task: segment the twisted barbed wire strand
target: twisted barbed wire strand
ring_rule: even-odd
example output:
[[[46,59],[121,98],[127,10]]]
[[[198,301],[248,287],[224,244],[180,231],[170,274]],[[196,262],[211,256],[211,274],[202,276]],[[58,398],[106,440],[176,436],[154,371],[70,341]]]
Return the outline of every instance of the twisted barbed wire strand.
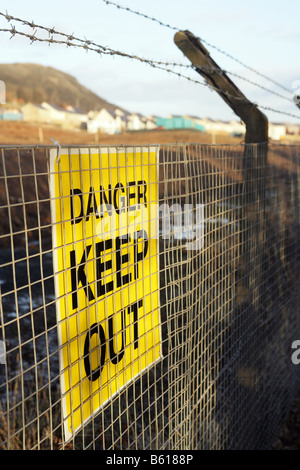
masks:
[[[116,55],[138,61],[149,65],[154,68],[162,70],[194,83],[207,87],[214,91],[220,92],[220,90],[212,85],[211,84],[194,79],[164,66],[184,66],[184,64],[179,64],[153,60],[140,57],[136,55],[126,53],[122,51],[118,51],[105,46],[100,45],[87,39],[83,39],[60,31],[56,31],[54,27],[51,28],[36,24],[32,21],[25,20],[12,16],[7,13],[0,12],[0,16],[4,17],[8,21],[17,21],[35,30],[32,34],[27,33],[23,31],[18,31],[14,25],[10,29],[1,27],[0,32],[6,32],[11,33],[11,38],[17,35],[26,37],[31,40],[31,44],[37,41],[40,42],[45,42],[49,44],[56,44],[65,45],[69,47],[76,47],[81,48],[87,51],[92,51],[99,54],[112,55]],[[255,103],[255,105],[263,109],[299,119],[300,116]],[[226,91],[222,92],[222,94],[229,98],[245,102],[249,101],[245,98],[232,95]],[[48,32],[50,38],[41,38],[36,35],[38,29],[40,29]],[[66,38],[68,40],[54,39],[55,34]],[[219,73],[226,72],[221,69],[215,69]]]
[[[239,59],[230,54],[201,37],[195,37],[198,39],[209,47],[224,55],[235,62],[259,76],[279,87],[285,91],[290,92],[290,90],[286,87],[273,79],[258,71],[252,67],[246,64]],[[168,24],[158,19],[124,6],[110,0],[101,0],[108,5],[112,5],[118,8],[139,16],[151,21],[155,22],[161,26],[168,28],[175,31],[180,31],[183,29]]]

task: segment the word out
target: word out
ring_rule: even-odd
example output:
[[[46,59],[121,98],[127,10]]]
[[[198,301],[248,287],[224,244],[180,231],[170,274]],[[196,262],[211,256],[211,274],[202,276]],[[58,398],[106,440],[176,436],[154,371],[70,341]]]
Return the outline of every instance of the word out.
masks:
[[[84,344],[84,364],[86,375],[90,381],[94,381],[98,379],[105,363],[107,347],[108,343],[109,355],[110,361],[115,365],[123,359],[126,343],[126,330],[127,324],[126,319],[132,316],[131,321],[133,328],[133,348],[137,349],[139,345],[138,342],[139,338],[138,331],[138,311],[143,305],[143,299],[139,299],[138,301],[121,310],[121,326],[122,342],[121,349],[116,352],[114,345],[114,339],[117,335],[114,331],[114,320],[116,320],[116,315],[114,314],[108,318],[108,338],[106,338],[105,331],[102,324],[98,323],[94,323],[91,327],[89,332],[87,333]],[[98,367],[92,370],[90,358],[91,345],[91,339],[93,335],[97,335],[99,341],[98,345],[100,357]]]

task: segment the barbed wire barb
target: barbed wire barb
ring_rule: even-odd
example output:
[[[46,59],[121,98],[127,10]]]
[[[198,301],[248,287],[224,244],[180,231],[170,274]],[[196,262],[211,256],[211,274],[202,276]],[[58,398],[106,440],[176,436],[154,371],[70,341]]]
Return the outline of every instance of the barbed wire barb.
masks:
[[[11,34],[12,34],[10,38],[11,40],[16,34],[16,30],[14,26],[12,26],[11,30]]]
[[[6,9],[6,14],[4,15],[8,22],[10,22],[12,18],[8,13]]]

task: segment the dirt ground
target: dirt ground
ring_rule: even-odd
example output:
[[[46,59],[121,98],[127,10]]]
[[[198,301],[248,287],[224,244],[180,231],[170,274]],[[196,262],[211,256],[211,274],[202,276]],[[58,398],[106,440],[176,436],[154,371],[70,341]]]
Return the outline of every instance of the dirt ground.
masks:
[[[214,136],[193,130],[172,130],[168,131],[162,130],[128,132],[117,135],[97,134],[89,134],[85,131],[79,130],[69,130],[47,125],[41,125],[24,122],[18,122],[0,121],[0,144],[21,144],[30,145],[35,144],[50,145],[53,143],[51,139],[58,141],[61,145],[76,144],[106,144],[117,145],[138,144],[173,143],[177,142],[194,143],[240,143],[244,138],[236,138],[224,135]]]
[[[16,145],[20,144],[29,145],[51,145],[54,139],[62,145],[75,144],[91,145],[96,144],[120,145],[137,144],[135,145],[160,143],[158,144],[183,143],[224,144],[238,144],[244,141],[244,137],[235,137],[224,134],[213,135],[190,129],[139,131],[123,133],[118,135],[96,134],[89,134],[83,130],[69,130],[49,125],[43,125],[19,121],[15,122],[9,121],[0,121],[0,144]],[[300,136],[286,136],[287,143],[295,143],[300,144]],[[281,141],[280,143],[286,143]]]

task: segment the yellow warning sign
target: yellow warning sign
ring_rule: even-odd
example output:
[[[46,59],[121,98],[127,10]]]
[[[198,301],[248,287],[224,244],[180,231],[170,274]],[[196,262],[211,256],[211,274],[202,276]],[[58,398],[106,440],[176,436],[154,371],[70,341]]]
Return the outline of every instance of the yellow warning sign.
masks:
[[[60,149],[59,159],[55,148],[50,155],[50,187],[53,230],[53,248],[57,318],[60,352],[60,366],[65,436],[68,440],[95,413],[125,385],[160,358],[161,350],[159,296],[158,201],[158,146],[147,148],[102,148]]]

